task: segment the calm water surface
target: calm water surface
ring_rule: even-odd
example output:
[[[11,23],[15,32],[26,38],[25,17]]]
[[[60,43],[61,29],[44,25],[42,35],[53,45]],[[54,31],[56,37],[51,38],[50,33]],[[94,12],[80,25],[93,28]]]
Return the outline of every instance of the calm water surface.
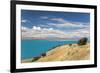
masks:
[[[21,43],[21,59],[25,59],[35,57],[42,55],[41,54],[46,52],[54,47],[61,45],[68,44],[72,44],[77,42],[75,41],[67,41],[69,40],[61,41],[57,41],[43,40],[22,40]]]

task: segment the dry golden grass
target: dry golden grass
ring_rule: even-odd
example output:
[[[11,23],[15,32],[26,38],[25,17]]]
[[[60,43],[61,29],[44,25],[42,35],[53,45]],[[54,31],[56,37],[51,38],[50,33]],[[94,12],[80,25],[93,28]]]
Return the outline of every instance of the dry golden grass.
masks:
[[[90,56],[89,57],[90,53],[90,45],[89,44],[81,46],[76,45],[78,44],[73,44],[72,46],[66,45],[60,46],[53,49],[47,52],[47,56],[43,57],[42,57],[35,62],[42,62],[55,61],[59,61],[72,60],[88,60]]]

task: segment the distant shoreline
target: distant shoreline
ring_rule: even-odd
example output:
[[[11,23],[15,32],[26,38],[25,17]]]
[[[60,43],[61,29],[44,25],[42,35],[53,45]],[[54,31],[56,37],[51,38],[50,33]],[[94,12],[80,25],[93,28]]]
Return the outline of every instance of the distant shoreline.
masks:
[[[21,37],[22,40],[65,40],[72,41],[76,41],[80,39],[82,38],[57,38],[59,37],[55,38],[39,38],[27,37]],[[89,39],[89,38],[88,37],[88,39]]]
[[[28,39],[21,39],[24,40],[44,40],[55,41],[67,41],[65,40],[72,41],[76,41],[78,40],[66,39],[36,39],[28,38],[30,39],[26,38]]]
[[[42,40],[53,41],[77,41],[77,39],[74,40],[70,39],[34,39],[31,38],[27,39],[20,39],[23,40]],[[87,42],[89,43],[91,41],[88,40]]]

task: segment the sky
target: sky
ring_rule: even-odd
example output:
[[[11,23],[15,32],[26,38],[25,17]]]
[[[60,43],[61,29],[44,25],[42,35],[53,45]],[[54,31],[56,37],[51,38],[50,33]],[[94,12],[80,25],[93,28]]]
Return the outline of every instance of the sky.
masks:
[[[42,38],[40,39],[47,38],[59,38],[66,39],[64,38],[68,39],[75,38],[73,39],[84,37],[89,37],[90,31],[90,14],[88,13],[71,12],[62,12],[48,11],[44,11],[28,10],[21,10],[21,18],[22,34],[22,38]]]

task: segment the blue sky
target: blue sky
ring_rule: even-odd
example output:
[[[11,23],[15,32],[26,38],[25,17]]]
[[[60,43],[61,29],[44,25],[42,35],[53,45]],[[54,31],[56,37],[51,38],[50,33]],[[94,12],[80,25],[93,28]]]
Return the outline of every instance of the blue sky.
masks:
[[[36,29],[40,30],[47,29],[60,31],[65,33],[66,34],[75,33],[73,32],[77,33],[76,35],[84,32],[85,31],[87,35],[88,32],[88,36],[86,37],[89,37],[89,31],[90,19],[90,15],[89,13],[85,13],[71,12],[63,12],[47,11],[42,11],[26,10],[21,10],[21,23],[22,27],[30,29]],[[79,33],[78,31],[83,31]],[[85,36],[85,33],[82,35]],[[74,35],[71,36],[75,37]]]
[[[22,25],[28,27],[33,27],[31,26],[36,25],[37,26],[41,24],[46,25],[49,23],[59,23],[61,22],[54,21],[47,19],[42,19],[41,17],[55,18],[62,18],[67,21],[73,22],[77,22],[88,23],[90,22],[89,17],[90,19],[90,15],[87,13],[82,13],[68,12],[58,12],[44,11],[40,11],[26,10],[22,10],[21,13],[22,20],[28,20],[31,22],[23,23],[22,24]]]

